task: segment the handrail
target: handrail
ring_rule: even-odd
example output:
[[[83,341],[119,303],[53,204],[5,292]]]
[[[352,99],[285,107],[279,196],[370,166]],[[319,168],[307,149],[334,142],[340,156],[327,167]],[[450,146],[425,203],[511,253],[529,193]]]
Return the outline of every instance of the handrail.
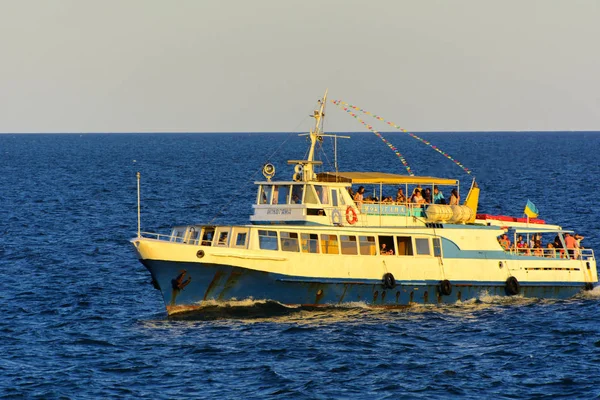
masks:
[[[505,249],[505,251],[513,255],[530,256],[535,256],[543,258],[570,259],[576,259],[580,260],[595,259],[593,249],[569,249],[555,248],[515,248],[514,246],[509,249]],[[568,251],[573,251],[571,256]]]

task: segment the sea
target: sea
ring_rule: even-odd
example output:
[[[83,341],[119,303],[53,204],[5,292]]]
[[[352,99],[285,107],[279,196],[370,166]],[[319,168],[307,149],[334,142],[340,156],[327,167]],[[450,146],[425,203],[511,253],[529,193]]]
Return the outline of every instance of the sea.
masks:
[[[0,134],[0,398],[49,399],[125,398],[178,399],[429,399],[433,398],[492,399],[600,399],[600,288],[564,301],[484,296],[481,300],[446,306],[417,306],[394,310],[372,309],[361,303],[320,309],[288,307],[261,299],[234,304],[212,304],[205,312],[168,319],[160,293],[152,287],[149,273],[137,259],[129,240],[137,233],[137,171],[140,175],[141,231],[167,233],[173,225],[200,223],[247,223],[256,195],[254,182],[262,180],[262,165],[273,162],[277,179],[292,179],[293,167],[286,160],[305,158],[308,147],[307,138],[294,133],[129,134]],[[539,218],[585,236],[582,246],[600,251],[600,199],[596,192],[600,170],[600,132],[420,132],[416,138],[399,131],[381,133],[387,143],[372,133],[347,133],[350,139],[336,139],[324,137],[317,152],[326,170],[356,170],[407,173],[406,165],[416,174],[460,179],[461,193],[466,194],[474,178],[481,189],[480,212],[521,217],[528,199],[539,209]]]

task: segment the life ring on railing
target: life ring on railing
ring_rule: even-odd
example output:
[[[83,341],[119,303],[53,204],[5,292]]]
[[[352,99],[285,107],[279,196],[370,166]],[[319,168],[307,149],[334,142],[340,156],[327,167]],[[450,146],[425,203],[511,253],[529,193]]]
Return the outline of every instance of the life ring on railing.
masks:
[[[339,210],[337,209],[333,209],[331,216],[332,220],[332,223],[335,225],[341,225],[342,221],[342,216]]]
[[[356,223],[358,221],[358,217],[356,211],[351,207],[353,206],[348,206],[346,210],[346,219],[348,223],[352,225]]]

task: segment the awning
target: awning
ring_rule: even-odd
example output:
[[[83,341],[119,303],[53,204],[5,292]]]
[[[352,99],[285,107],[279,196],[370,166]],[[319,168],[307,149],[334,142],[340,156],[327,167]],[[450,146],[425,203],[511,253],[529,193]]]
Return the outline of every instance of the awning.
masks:
[[[458,185],[459,181],[454,179],[420,176],[411,176],[378,172],[340,172],[336,174],[335,172],[322,172],[317,174],[317,180],[323,182],[345,182],[355,184],[395,184],[393,185],[408,184],[437,185]]]

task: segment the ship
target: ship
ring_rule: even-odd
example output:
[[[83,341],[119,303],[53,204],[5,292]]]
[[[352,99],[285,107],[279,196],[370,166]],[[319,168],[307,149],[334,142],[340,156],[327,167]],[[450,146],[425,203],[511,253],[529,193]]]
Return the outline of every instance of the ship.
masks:
[[[573,232],[540,220],[478,214],[479,188],[474,179],[463,204],[456,202],[410,202],[411,198],[384,198],[383,193],[402,188],[405,195],[429,188],[431,192],[460,190],[458,179],[364,171],[323,171],[323,162],[315,159],[315,146],[327,136],[323,129],[327,91],[313,113],[314,125],[306,134],[309,144],[306,159],[288,161],[288,174],[282,178],[277,177],[275,164],[266,163],[262,170],[265,180],[255,182],[256,195],[248,225],[195,224],[173,227],[168,234],[141,232],[139,218],[139,172],[138,177],[138,232],[131,242],[140,261],[150,273],[152,285],[161,292],[168,315],[200,311],[208,304],[251,301],[272,301],[287,306],[322,307],[361,303],[371,307],[409,307],[415,304],[450,304],[480,299],[484,296],[520,296],[526,298],[568,298],[595,287],[598,281],[594,250],[574,247],[569,237]],[[366,186],[379,190],[379,196],[366,197],[357,189]],[[529,244],[542,237],[555,245],[546,247]],[[526,246],[516,245],[520,237],[527,238]]]

